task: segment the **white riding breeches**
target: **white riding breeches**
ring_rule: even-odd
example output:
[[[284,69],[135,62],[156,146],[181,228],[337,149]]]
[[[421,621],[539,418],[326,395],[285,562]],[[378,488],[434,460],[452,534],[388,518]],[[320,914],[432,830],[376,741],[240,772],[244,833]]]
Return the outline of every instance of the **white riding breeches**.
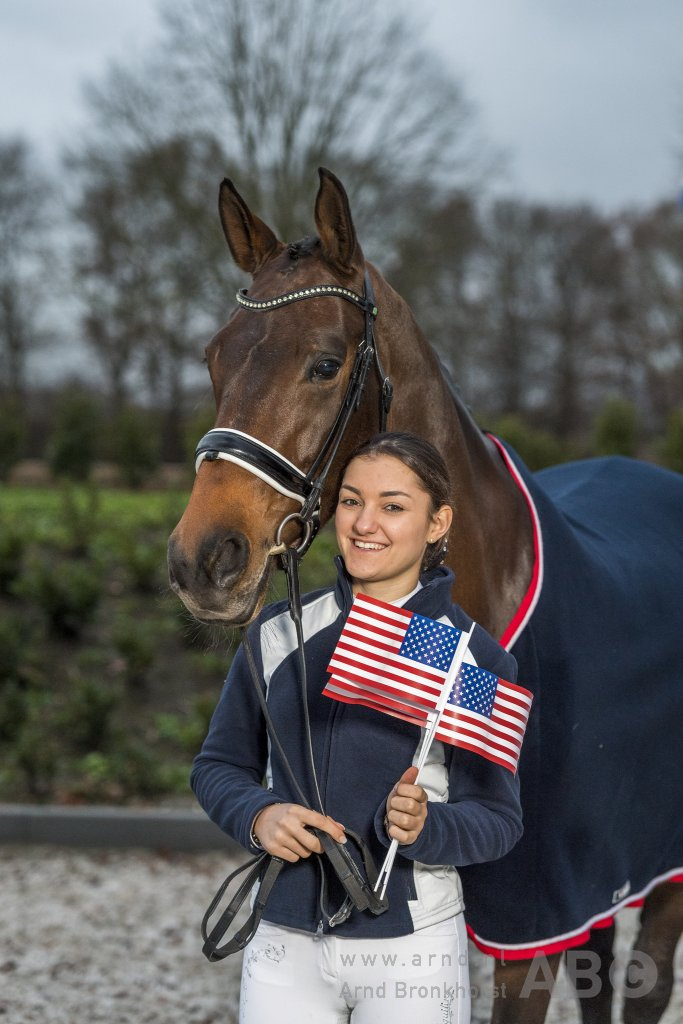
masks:
[[[349,939],[331,934],[320,936],[263,922],[244,952],[240,1004],[240,1024],[259,1024],[272,1020],[280,1024],[437,1024],[470,1024],[470,989],[464,914],[407,935],[388,939]]]

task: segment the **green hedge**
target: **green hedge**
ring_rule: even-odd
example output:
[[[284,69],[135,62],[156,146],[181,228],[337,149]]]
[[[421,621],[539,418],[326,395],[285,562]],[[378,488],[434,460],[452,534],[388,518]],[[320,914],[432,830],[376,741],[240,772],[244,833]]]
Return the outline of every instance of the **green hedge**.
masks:
[[[165,551],[167,537],[183,510],[186,494],[101,491],[73,486],[53,490],[4,487],[0,495],[0,800],[123,801],[157,798],[167,794],[186,794],[189,765],[218,694],[235,641],[228,632],[218,638],[191,621],[166,584]],[[193,722],[192,743],[182,732]]]
[[[189,765],[201,742],[239,637],[229,630],[205,627],[193,620],[167,586],[166,541],[187,503],[185,493],[99,490],[85,483],[53,489],[5,487],[0,493],[0,800],[129,802],[188,797]],[[302,565],[302,587],[310,590],[331,580],[334,543],[328,530],[318,539]],[[286,596],[283,574],[277,573],[270,598]]]

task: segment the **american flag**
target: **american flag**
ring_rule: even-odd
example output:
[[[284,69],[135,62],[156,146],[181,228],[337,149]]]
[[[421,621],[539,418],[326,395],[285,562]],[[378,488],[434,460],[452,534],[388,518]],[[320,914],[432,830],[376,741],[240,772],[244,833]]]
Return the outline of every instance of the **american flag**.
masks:
[[[422,726],[428,725],[442,691],[461,633],[457,628],[361,594],[355,598],[328,668],[331,675],[323,694],[342,702],[362,705]],[[532,700],[532,694],[522,686],[505,681],[489,671],[464,662],[454,681],[434,738],[472,751],[515,772]]]

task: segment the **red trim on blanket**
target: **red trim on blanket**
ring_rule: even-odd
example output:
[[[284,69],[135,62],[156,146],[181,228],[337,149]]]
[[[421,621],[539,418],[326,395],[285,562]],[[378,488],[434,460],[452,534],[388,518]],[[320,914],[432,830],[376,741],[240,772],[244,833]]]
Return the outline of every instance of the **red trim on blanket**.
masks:
[[[497,447],[514,481],[522,493],[528,506],[533,526],[534,564],[530,583],[517,611],[499,639],[500,644],[509,650],[527,624],[540,596],[543,577],[543,552],[542,537],[539,517],[531,496],[524,481],[506,449],[494,435],[487,433],[488,437]]]
[[[550,938],[535,944],[526,946],[516,945],[512,947],[497,946],[483,940],[475,934],[471,926],[467,925],[468,936],[477,948],[483,953],[503,962],[508,961],[530,960],[537,955],[549,955],[563,952],[588,942],[592,930],[610,927],[614,923],[616,911],[626,908],[635,908],[643,905],[646,895],[656,886],[665,882],[672,882],[683,884],[683,872],[677,869],[674,873],[657,879],[646,888],[643,893],[630,900],[626,899],[618,908],[584,925],[570,935]]]

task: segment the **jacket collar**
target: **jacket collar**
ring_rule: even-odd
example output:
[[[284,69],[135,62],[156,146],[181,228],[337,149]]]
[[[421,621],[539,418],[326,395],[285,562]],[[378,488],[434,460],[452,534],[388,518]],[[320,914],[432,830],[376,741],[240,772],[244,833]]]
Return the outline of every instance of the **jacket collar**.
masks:
[[[442,614],[444,605],[448,606],[452,604],[451,593],[455,577],[453,572],[444,565],[423,573],[420,579],[422,586],[403,606],[408,610],[430,617]],[[341,556],[336,556],[335,560],[338,576],[335,592],[336,600],[345,618],[348,614],[353,600],[351,581]]]

